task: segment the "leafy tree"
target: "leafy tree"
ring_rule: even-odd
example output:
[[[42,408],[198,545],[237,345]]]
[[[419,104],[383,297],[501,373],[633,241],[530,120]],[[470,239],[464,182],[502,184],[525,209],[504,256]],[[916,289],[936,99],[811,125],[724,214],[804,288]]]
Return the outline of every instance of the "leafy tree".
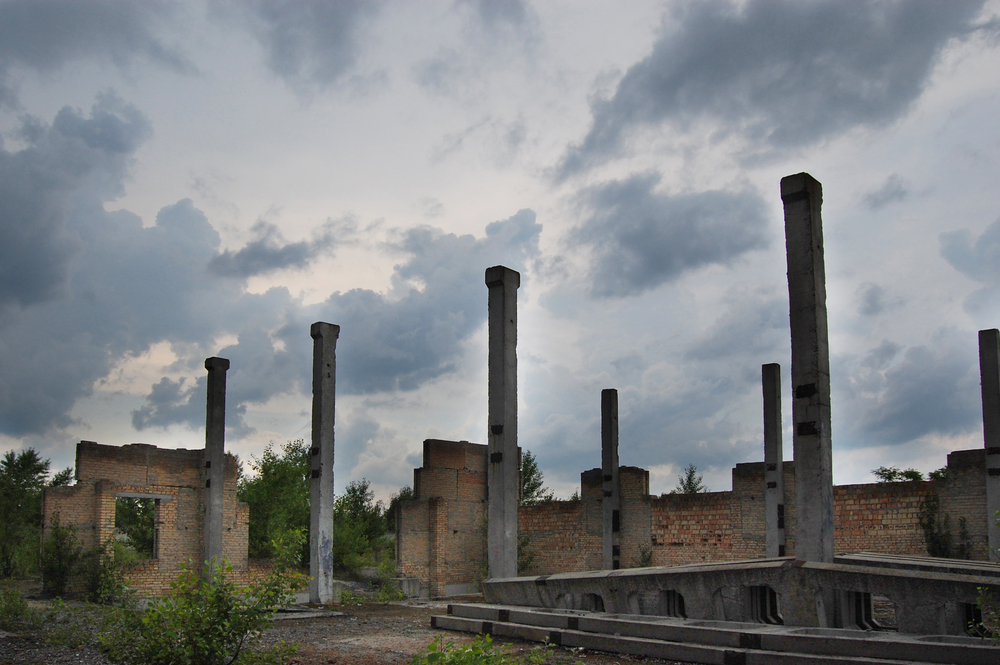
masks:
[[[877,478],[880,483],[907,481],[924,481],[923,474],[919,471],[911,468],[902,470],[894,466],[888,467],[882,466],[872,471],[872,474]],[[931,473],[938,474],[940,470]]]
[[[74,479],[74,472],[73,467],[67,467],[54,475],[47,485],[50,487],[58,487],[71,485]]]
[[[0,577],[7,578],[30,571],[36,565],[41,524],[41,495],[50,466],[49,460],[43,460],[34,449],[28,448],[18,453],[9,450],[0,461]]]
[[[335,498],[334,507],[333,552],[335,565],[346,571],[353,572],[364,566],[378,566],[394,555],[392,543],[385,535],[387,526],[385,509],[381,501],[375,501],[368,479],[362,479],[350,483],[343,494]]]
[[[389,505],[386,511],[387,532],[395,532],[396,528],[396,519],[398,508],[401,502],[413,499],[415,495],[412,488],[408,486],[405,486],[391,496]]]
[[[544,486],[544,477],[532,452],[525,450],[521,462],[521,489],[520,504],[530,506],[554,500],[554,491]]]
[[[697,474],[697,467],[692,463],[687,466],[683,475],[678,476],[679,485],[674,489],[669,494],[694,494],[707,492],[708,490],[703,483],[703,475]]]
[[[128,544],[141,556],[145,558],[153,558],[155,503],[155,499],[147,498],[118,497],[116,501],[115,526],[117,532],[127,537]]]
[[[310,485],[311,471],[310,448],[300,439],[282,444],[280,452],[275,451],[273,442],[268,445],[259,459],[252,455],[249,465],[256,473],[254,477],[238,479],[238,499],[249,506],[249,555],[253,558],[271,558],[276,555],[271,542],[285,534],[298,530],[308,534],[310,518]],[[303,564],[308,563],[308,537],[300,558]]]
[[[928,480],[937,481],[945,481],[947,478],[947,473],[948,471],[947,466],[935,470],[928,473]]]

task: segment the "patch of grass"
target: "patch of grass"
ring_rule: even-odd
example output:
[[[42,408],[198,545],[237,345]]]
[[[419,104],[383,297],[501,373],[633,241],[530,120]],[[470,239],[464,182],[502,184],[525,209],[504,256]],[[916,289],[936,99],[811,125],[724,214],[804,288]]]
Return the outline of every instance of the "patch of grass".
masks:
[[[541,665],[547,661],[545,647],[533,649],[524,656],[517,656],[506,650],[503,646],[494,644],[490,635],[483,635],[467,645],[458,646],[451,641],[445,643],[440,636],[426,647],[426,653],[414,655],[410,665]]]

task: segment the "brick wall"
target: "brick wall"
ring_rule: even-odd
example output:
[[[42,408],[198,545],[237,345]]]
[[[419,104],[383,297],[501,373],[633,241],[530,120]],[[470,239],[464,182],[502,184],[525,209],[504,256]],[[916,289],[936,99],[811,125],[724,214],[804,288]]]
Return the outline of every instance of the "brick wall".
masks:
[[[155,499],[154,527],[155,531],[154,557],[130,568],[127,573],[130,585],[142,595],[155,596],[166,592],[182,564],[199,565],[203,553],[202,528],[204,513],[204,450],[162,449],[146,444],[111,446],[84,441],[77,445],[76,468],[76,485],[45,489],[43,501],[44,532],[48,532],[54,515],[58,512],[61,524],[75,526],[80,543],[86,548],[92,548],[112,537],[114,533],[116,497],[123,495],[140,495]],[[223,553],[238,575],[247,576],[248,506],[237,501],[236,492],[237,469],[234,459],[227,457],[224,486],[224,518]]]
[[[764,466],[762,462],[738,464],[732,472],[733,491],[687,495],[648,495],[648,471],[635,467],[620,467],[621,495],[621,562],[626,567],[636,563],[642,545],[651,546],[653,565],[672,565],[708,561],[733,561],[765,557]],[[469,522],[484,519],[486,495],[485,478],[485,446],[464,443],[425,441],[424,467],[415,471],[415,488],[419,488],[417,499],[402,506],[398,522],[399,563],[403,575],[420,578],[433,596],[443,594],[445,585],[474,581],[480,575],[486,547],[481,527],[470,531]],[[954,543],[959,545],[960,523],[964,520],[973,559],[987,560],[986,529],[985,456],[983,449],[950,453],[946,480],[849,485],[834,487],[835,549],[838,553],[864,551],[881,553],[927,555],[924,535],[919,523],[920,508],[929,495],[938,494],[942,515],[947,515]],[[581,499],[574,501],[557,501],[519,508],[519,528],[534,556],[531,568],[520,574],[548,574],[599,569],[602,565],[602,500],[601,469],[592,469],[581,474]],[[787,555],[795,554],[795,462],[783,462],[786,546]],[[458,506],[475,506],[475,518],[467,518],[462,532],[443,526]],[[469,472],[468,454],[482,460],[482,471]],[[463,472],[476,474],[477,482],[462,484],[456,479]]]

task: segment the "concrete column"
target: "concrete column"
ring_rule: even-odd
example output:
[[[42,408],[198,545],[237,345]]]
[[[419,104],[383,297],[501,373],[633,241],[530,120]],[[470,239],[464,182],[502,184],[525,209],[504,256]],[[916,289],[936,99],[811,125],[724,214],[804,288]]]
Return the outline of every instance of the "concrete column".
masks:
[[[332,539],[334,512],[334,431],[335,419],[336,343],[339,336],[340,326],[316,321],[309,331],[314,342],[311,467],[310,523],[309,547],[310,555],[310,603],[330,604],[336,600],[333,573]]]
[[[489,372],[488,408],[489,412],[488,443],[489,464],[488,469],[488,555],[489,575],[494,578],[513,577],[517,576],[517,556],[518,506],[520,490],[519,463],[517,436],[517,292],[520,282],[520,273],[502,266],[494,266],[486,270],[485,281],[488,288]]]
[[[784,495],[782,457],[782,432],[780,364],[762,364],[763,417],[764,421],[765,501],[766,551],[767,558],[785,557]]]
[[[834,531],[829,357],[824,258],[821,214],[822,185],[808,174],[801,173],[781,179],[781,193],[784,209],[790,314],[793,403],[793,435],[796,476],[796,559],[831,563],[834,555]]]
[[[602,451],[603,565],[605,569],[621,569],[620,554],[620,544],[621,504],[618,445],[619,441],[618,410],[618,394],[616,389],[604,389],[601,394],[602,434]]]
[[[205,462],[205,493],[204,497],[205,513],[203,527],[204,558],[206,562],[221,561],[223,557],[223,502],[225,455],[226,374],[230,366],[230,360],[222,358],[212,357],[205,360],[205,367],[208,372],[207,384],[206,435]]]
[[[990,553],[990,560],[996,561],[1000,555],[1000,528],[996,524],[996,513],[1000,508],[1000,333],[997,329],[979,330],[979,344],[983,417],[984,441],[986,456],[986,471],[988,542]]]

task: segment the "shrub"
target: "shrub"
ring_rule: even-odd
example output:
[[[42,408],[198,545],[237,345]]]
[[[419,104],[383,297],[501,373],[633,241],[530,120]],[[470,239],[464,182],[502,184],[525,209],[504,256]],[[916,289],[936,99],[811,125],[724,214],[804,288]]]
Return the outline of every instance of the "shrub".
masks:
[[[302,586],[305,577],[291,568],[297,561],[303,534],[298,530],[293,536],[271,544],[279,555],[275,566],[267,576],[242,590],[226,577],[233,571],[226,561],[206,563],[203,576],[190,569],[182,570],[167,596],[151,603],[145,611],[127,608],[116,611],[97,637],[110,661],[123,665],[195,665],[266,664],[283,662],[295,651],[295,647],[284,643],[261,649],[259,643],[262,631],[269,626],[276,608],[292,602],[294,591]]]
[[[0,630],[15,632],[26,631],[36,629],[41,622],[38,612],[30,608],[20,592],[12,588],[0,588]]]
[[[512,655],[501,646],[493,644],[490,635],[483,635],[467,645],[457,646],[451,641],[444,643],[440,636],[426,647],[426,653],[414,655],[410,665],[540,665],[546,662],[544,648],[533,649],[524,657]]]
[[[59,513],[57,511],[52,518],[49,535],[42,544],[41,555],[41,569],[43,581],[43,588],[46,592],[59,596],[65,594],[70,579],[82,555],[82,548],[77,540],[74,526],[61,526]]]
[[[127,603],[131,599],[132,593],[127,584],[125,573],[126,567],[143,558],[136,550],[118,541],[112,536],[99,546],[84,553],[81,563],[81,568],[86,582],[88,599],[93,602],[107,605]]]

